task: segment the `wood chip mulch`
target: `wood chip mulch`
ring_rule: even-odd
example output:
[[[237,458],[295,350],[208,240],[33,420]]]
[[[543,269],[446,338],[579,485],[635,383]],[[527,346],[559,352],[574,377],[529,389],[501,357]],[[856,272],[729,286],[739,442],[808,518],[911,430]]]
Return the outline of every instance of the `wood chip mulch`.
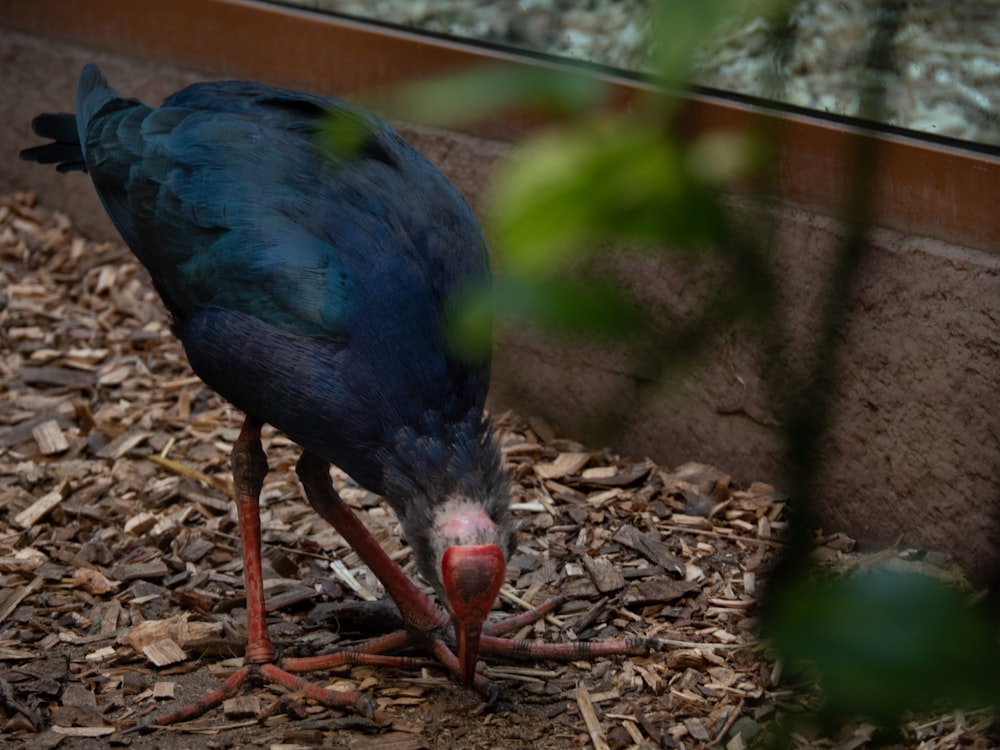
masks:
[[[183,748],[267,747],[438,748],[746,748],[777,710],[812,705],[816,694],[782,683],[782,670],[755,635],[757,596],[778,551],[786,513],[781,495],[768,483],[738,484],[719,469],[695,463],[671,469],[558,438],[543,421],[502,413],[497,419],[521,528],[499,608],[511,614],[560,592],[570,599],[555,615],[524,629],[517,637],[548,640],[656,637],[664,647],[647,657],[607,658],[567,663],[490,663],[487,672],[503,689],[503,705],[491,714],[432,665],[418,671],[357,666],[314,677],[323,684],[368,691],[378,708],[374,721],[334,712],[268,688],[237,698],[193,724],[142,734],[116,730],[190,702],[242,664],[245,599],[228,460],[241,416],[193,377],[145,273],[122,244],[90,242],[74,231],[66,217],[37,206],[34,195],[0,196],[0,717],[0,746]],[[264,433],[270,470],[262,498],[267,594],[272,636],[283,655],[311,655],[357,641],[390,617],[358,605],[381,598],[381,587],[339,536],[304,503],[293,469],[299,451],[274,431]],[[903,728],[909,748],[982,747],[991,718],[969,713],[920,718]],[[394,558],[414,572],[394,517],[377,498],[338,473],[335,484]],[[832,737],[794,737],[795,748],[870,748],[874,727],[857,722]],[[818,549],[833,562],[858,554],[852,541],[835,535]]]

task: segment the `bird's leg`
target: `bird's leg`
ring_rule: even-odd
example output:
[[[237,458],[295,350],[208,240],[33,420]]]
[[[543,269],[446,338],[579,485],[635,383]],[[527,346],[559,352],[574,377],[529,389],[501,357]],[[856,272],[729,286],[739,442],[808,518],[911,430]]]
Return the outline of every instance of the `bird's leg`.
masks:
[[[235,496],[242,547],[245,588],[247,603],[247,634],[246,661],[260,665],[273,661],[275,652],[267,630],[263,583],[259,497],[268,468],[266,458],[260,442],[261,423],[247,416],[231,453]]]
[[[273,664],[275,651],[267,630],[263,585],[259,497],[267,471],[267,461],[260,442],[261,422],[247,416],[232,451],[231,459],[243,558],[247,608],[247,645],[245,655],[246,664],[235,672],[219,687],[206,694],[198,701],[156,718],[153,723],[161,726],[194,719],[234,695],[247,683],[270,682],[293,691],[300,691],[323,705],[340,708],[348,707],[370,717],[374,712],[367,698],[357,691],[338,692],[321,688]]]
[[[449,622],[447,615],[426,596],[388,555],[349,506],[345,504],[333,487],[329,472],[329,463],[305,450],[297,465],[297,471],[309,502],[316,511],[335,528],[381,582],[395,602],[405,623],[418,629],[429,630],[445,626]]]

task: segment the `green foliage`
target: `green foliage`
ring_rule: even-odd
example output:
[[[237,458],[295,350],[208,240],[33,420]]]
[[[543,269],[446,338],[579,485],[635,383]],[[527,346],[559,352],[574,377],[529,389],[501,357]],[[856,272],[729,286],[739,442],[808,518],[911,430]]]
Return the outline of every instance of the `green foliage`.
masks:
[[[888,726],[898,722],[907,712],[916,709],[946,709],[984,705],[1000,705],[1000,685],[995,677],[1000,673],[995,614],[982,604],[971,606],[967,594],[950,585],[924,575],[874,570],[832,577],[813,576],[793,583],[789,582],[772,596],[765,614],[765,626],[784,658],[794,665],[809,665],[818,677],[824,696],[823,714],[826,718],[868,717]]]
[[[533,275],[551,274],[566,262],[566,257],[612,239],[651,246],[655,243],[678,242],[680,247],[693,248],[720,241],[725,237],[726,219],[717,197],[687,159],[678,144],[648,128],[615,118],[587,122],[539,137],[523,148],[515,165],[500,176],[493,197],[496,237],[509,271]]]
[[[349,159],[353,157],[364,147],[365,143],[372,135],[374,124],[371,114],[361,107],[346,105],[336,111],[326,116],[324,124],[319,136],[320,144],[329,158],[336,160]]]
[[[599,80],[574,73],[552,69],[527,69],[520,66],[498,65],[494,67],[485,67],[410,84],[394,92],[386,105],[401,116],[423,124],[448,127],[474,120],[480,120],[514,107],[555,115],[569,114],[595,105],[604,94],[604,88]]]
[[[648,318],[629,296],[619,289],[592,281],[574,281],[554,277],[512,274],[499,277],[488,289],[471,289],[454,304],[451,339],[456,351],[467,356],[480,357],[489,352],[494,317],[498,317],[507,323],[537,326],[569,335],[592,337],[597,336],[620,343],[625,343],[642,335],[649,323]]]

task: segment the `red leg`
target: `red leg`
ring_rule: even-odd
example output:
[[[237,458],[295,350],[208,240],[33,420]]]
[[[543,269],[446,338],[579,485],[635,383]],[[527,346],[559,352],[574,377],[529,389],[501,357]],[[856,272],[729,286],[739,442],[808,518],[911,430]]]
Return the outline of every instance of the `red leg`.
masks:
[[[554,611],[566,601],[566,596],[556,596],[529,610],[522,613],[488,623],[483,628],[483,635],[497,636],[504,635],[519,629],[525,625],[533,623]]]
[[[565,600],[565,596],[556,596],[525,612],[486,624],[481,639],[481,650],[483,654],[518,659],[545,659],[562,660],[585,659],[589,657],[615,655],[648,655],[652,644],[649,639],[633,638],[614,641],[578,641],[558,643],[544,643],[521,641],[498,637],[512,632],[544,617],[557,609]]]
[[[361,559],[384,585],[396,604],[405,623],[412,628],[429,632],[448,626],[451,619],[421,591],[389,556],[356,515],[342,500],[333,488],[329,472],[329,463],[308,452],[303,452],[296,469],[308,500],[312,507],[340,533]]]
[[[404,648],[412,644],[413,638],[407,630],[398,630],[388,634],[368,640],[358,645],[344,648],[332,653],[308,657],[290,657],[283,660],[281,665],[292,672],[324,670],[349,664],[371,663],[366,661],[366,657]]]
[[[247,644],[245,656],[247,664],[235,672],[218,688],[209,692],[198,701],[156,718],[153,723],[161,726],[194,719],[236,694],[246,684],[267,681],[293,691],[300,691],[325,706],[337,708],[351,708],[364,715],[373,716],[373,709],[369,700],[357,691],[338,692],[319,687],[273,664],[275,651],[267,630],[263,585],[259,497],[267,471],[267,460],[260,443],[261,423],[248,416],[233,447],[231,458],[242,548],[247,605]]]
[[[292,670],[322,668],[347,663],[386,663],[404,667],[408,663],[405,657],[375,657],[374,654],[409,645],[423,644],[434,652],[438,659],[456,678],[460,678],[458,659],[445,641],[454,642],[454,635],[448,614],[429,599],[385,552],[354,512],[342,500],[333,488],[329,472],[329,463],[305,451],[296,466],[307,498],[314,509],[337,530],[383,584],[395,602],[405,624],[404,629],[327,656],[285,660],[282,665]],[[474,687],[493,700],[497,693],[495,686],[485,677],[477,676]]]
[[[248,662],[261,664],[273,661],[275,652],[267,631],[263,584],[259,498],[267,470],[267,462],[260,443],[261,423],[247,417],[232,450],[231,458],[244,566],[244,575],[247,604],[247,639],[246,658]]]

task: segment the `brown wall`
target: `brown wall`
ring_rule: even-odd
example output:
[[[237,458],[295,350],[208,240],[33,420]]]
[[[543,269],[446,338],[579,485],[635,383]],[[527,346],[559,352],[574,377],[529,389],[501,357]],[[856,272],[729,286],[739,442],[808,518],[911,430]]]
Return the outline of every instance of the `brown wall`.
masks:
[[[884,229],[870,233],[871,251],[851,303],[849,323],[842,330],[844,371],[838,386],[834,428],[824,448],[820,499],[821,521],[827,530],[843,530],[863,540],[895,542],[951,552],[962,562],[983,575],[999,559],[997,511],[1000,499],[1000,261],[995,255]],[[590,416],[610,405],[621,432],[616,441],[622,451],[671,464],[692,460],[714,463],[743,480],[781,481],[780,434],[761,381],[762,354],[747,331],[704,332],[710,343],[697,368],[678,372],[638,406],[619,397],[644,381],[627,362],[607,352],[552,341],[524,332],[504,336],[498,348],[494,397],[498,405],[529,406],[568,432],[580,431]],[[27,122],[40,111],[71,110],[77,74],[85,62],[96,61],[119,91],[153,102],[191,81],[219,76],[85,49],[0,29],[0,192],[34,189],[47,205],[67,212],[76,224],[97,238],[113,235],[85,175],[56,176],[53,171],[17,161],[16,151],[33,141]],[[780,230],[776,253],[784,281],[791,337],[805,349],[817,291],[844,229],[827,217],[786,207],[776,212]],[[507,144],[426,129],[404,128],[405,135],[445,170],[480,210],[491,172],[510,150]],[[654,313],[665,315],[695,301],[697,286],[667,260],[621,260],[635,269],[630,284]],[[733,201],[745,212],[763,210],[743,199]]]

